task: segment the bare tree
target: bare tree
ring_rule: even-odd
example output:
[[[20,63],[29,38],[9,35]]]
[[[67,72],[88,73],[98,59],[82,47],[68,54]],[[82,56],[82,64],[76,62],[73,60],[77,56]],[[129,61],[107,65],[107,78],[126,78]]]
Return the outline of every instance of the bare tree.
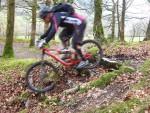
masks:
[[[125,20],[126,6],[126,2],[127,1],[123,0],[122,5],[122,12],[121,21],[121,25],[120,29],[121,27],[120,32],[120,39],[122,42],[125,41],[124,35],[125,29],[124,31],[125,27]]]
[[[149,18],[149,22],[146,33],[146,36],[144,40],[150,40],[150,20]],[[150,3],[150,0],[147,1]]]
[[[144,40],[147,41],[145,40],[150,40],[150,19],[149,22],[146,33],[146,36]]]
[[[0,11],[1,9],[1,0],[0,1]]]
[[[120,29],[120,39],[123,43],[125,40],[125,21],[127,9],[131,6],[134,0],[123,0],[122,3],[122,8],[121,17],[120,26],[121,24]]]
[[[130,31],[131,33],[131,41],[133,42],[136,35],[136,29],[135,25],[132,25],[132,30]]]
[[[118,39],[120,39],[120,31],[121,33],[120,28],[120,19],[119,6],[119,0],[117,0],[117,7],[116,8],[117,12],[117,16],[118,28]]]
[[[112,21],[111,26],[112,24],[111,33],[112,31],[111,35],[112,41],[114,41],[115,35],[115,31],[116,17],[115,18],[116,11],[116,7],[117,3],[113,0],[112,1],[113,4],[112,9]]]
[[[38,5],[37,7],[37,1],[39,0],[31,0],[33,1],[29,0],[24,0],[17,3],[21,3],[16,5],[18,6],[16,7],[20,7],[23,8],[26,13],[30,16],[31,20],[31,34],[30,32],[31,36],[29,47],[35,46],[34,45],[36,34],[36,23],[37,19],[36,18],[37,14],[36,13],[37,9]]]
[[[111,26],[111,37],[113,41],[116,33],[115,34],[116,29],[115,31],[116,27],[116,24],[118,24],[118,29],[117,27],[118,33],[118,39],[121,39],[119,40],[124,41],[125,29],[125,22],[128,16],[127,15],[128,12],[127,11],[129,7],[131,7],[132,4],[134,0],[110,0],[112,1],[109,0],[105,0],[106,3],[104,5],[105,9],[110,12],[112,13],[106,15],[105,18],[107,17],[108,19],[106,20],[111,21],[110,25],[108,27],[110,28]]]
[[[37,0],[33,0],[32,3],[32,7],[31,5],[32,9],[32,21],[31,30],[32,28],[31,32],[31,36],[30,45],[29,44],[30,47],[34,46],[35,39],[36,33],[36,14],[37,4]]]

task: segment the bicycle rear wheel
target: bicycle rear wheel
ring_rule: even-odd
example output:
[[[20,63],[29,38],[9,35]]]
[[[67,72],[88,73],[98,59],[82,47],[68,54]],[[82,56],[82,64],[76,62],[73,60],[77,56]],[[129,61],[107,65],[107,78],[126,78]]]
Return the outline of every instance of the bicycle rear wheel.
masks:
[[[30,67],[28,69],[26,73],[26,82],[29,88],[30,89],[35,92],[42,93],[46,92],[47,91],[52,90],[54,88],[55,82],[58,77],[57,69],[49,62],[45,61],[42,61],[38,62],[34,64]]]
[[[84,68],[85,69],[91,69],[96,68],[99,64],[103,56],[103,54],[101,46],[94,40],[87,40],[83,41],[83,42],[81,46],[81,50],[83,54],[87,61],[88,60],[89,61],[89,65]]]

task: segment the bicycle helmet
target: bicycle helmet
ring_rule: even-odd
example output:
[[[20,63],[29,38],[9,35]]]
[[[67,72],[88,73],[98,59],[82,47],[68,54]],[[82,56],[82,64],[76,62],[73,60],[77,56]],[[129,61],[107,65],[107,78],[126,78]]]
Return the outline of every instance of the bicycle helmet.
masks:
[[[51,8],[47,6],[45,6],[42,8],[41,9],[39,12],[39,16],[42,20],[43,19],[47,16],[47,14],[51,12]]]

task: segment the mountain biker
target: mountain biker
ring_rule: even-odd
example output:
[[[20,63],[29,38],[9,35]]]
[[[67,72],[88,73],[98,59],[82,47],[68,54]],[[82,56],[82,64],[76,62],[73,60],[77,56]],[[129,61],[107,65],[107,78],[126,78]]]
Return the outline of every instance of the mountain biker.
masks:
[[[82,60],[79,64],[78,63],[77,69],[80,69],[88,65],[88,61],[84,58],[80,48],[80,45],[83,39],[84,33],[86,26],[86,22],[85,18],[84,18],[76,13],[75,13],[74,9],[71,5],[66,3],[63,3],[56,6],[51,9],[47,7],[46,6],[41,9],[39,13],[40,18],[46,23],[51,23],[51,24],[46,33],[45,33],[41,36],[39,41],[38,46],[40,48],[51,40],[54,36],[58,30],[59,26],[60,27],[64,28],[60,34],[59,37],[63,44],[65,48],[68,40],[72,37],[72,48],[78,53]]]

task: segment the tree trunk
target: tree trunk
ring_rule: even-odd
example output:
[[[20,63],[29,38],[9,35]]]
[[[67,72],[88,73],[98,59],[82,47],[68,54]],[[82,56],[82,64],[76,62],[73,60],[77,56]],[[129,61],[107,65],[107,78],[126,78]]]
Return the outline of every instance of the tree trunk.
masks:
[[[31,30],[32,28],[31,34],[31,36],[30,45],[28,46],[32,47],[36,44],[33,43],[35,42],[36,30],[36,12],[37,4],[37,0],[33,0],[32,7],[32,23],[31,28],[32,26]]]
[[[94,24],[93,28],[94,38],[100,40],[100,44],[101,43],[105,42],[104,33],[102,23],[102,0],[94,0],[95,12],[94,20]]]
[[[119,0],[117,0],[117,15],[118,27],[118,39],[120,39],[120,20],[119,7]]]
[[[125,20],[126,6],[126,2],[127,1],[123,0],[122,7],[122,11],[121,22],[121,26],[120,35],[120,39],[123,43],[125,40],[125,35],[124,37],[125,27]]]
[[[14,25],[15,11],[15,0],[8,0],[7,3],[8,10],[7,11],[7,25],[6,36],[6,40],[3,53],[3,57],[8,58],[14,57],[13,45],[13,41],[14,29]]]
[[[146,36],[144,40],[146,40],[144,41],[150,40],[150,21],[149,19],[148,29],[147,27]]]
[[[1,0],[0,1],[0,11],[1,9]]]
[[[49,5],[53,4],[53,0],[46,0],[45,2],[46,6],[51,6]],[[44,23],[44,32],[46,32],[47,31],[49,27],[49,23]]]
[[[116,22],[115,18],[116,10],[116,3],[113,3],[112,16],[112,30],[111,37],[113,42],[115,38],[115,26]]]

